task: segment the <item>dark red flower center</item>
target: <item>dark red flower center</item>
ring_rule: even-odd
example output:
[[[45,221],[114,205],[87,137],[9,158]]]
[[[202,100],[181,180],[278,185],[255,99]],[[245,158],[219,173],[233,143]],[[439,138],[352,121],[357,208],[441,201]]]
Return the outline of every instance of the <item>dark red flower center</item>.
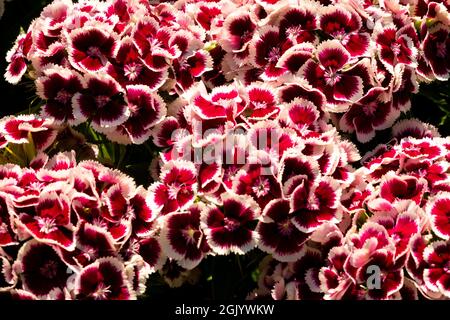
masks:
[[[253,30],[248,30],[244,31],[241,37],[243,43],[246,43],[250,41],[253,36]]]
[[[63,104],[68,104],[68,101],[69,103],[72,97],[72,94],[63,89],[62,90],[58,92],[57,97],[56,95],[55,100]]]
[[[224,226],[227,230],[232,231],[233,231],[239,228],[241,224],[239,221],[233,218],[229,217],[225,217],[224,220]]]
[[[447,51],[446,44],[444,42],[440,42],[436,44],[436,55],[440,58],[445,58],[447,55]]]
[[[281,55],[281,51],[279,47],[275,47],[271,49],[268,54],[267,59],[270,63],[276,63],[279,59]]]
[[[289,219],[287,219],[282,222],[278,224],[278,229],[281,234],[287,236],[291,234],[293,232],[295,227],[294,226]]]
[[[369,103],[365,105],[362,105],[363,112],[367,115],[373,115],[375,112],[377,108],[377,107],[376,103]]]
[[[100,108],[104,107],[110,100],[110,97],[102,95],[100,95],[95,98],[97,106]]]
[[[192,226],[187,227],[189,228],[183,230],[183,233],[188,243],[196,243],[196,239],[198,239],[198,236],[199,230],[194,229]]]
[[[47,262],[40,268],[40,273],[45,277],[49,279],[53,279],[57,274],[58,270],[58,266],[57,262],[51,260]]]
[[[88,52],[86,52],[89,57],[96,58],[102,56],[102,54],[99,48],[97,47],[92,46],[86,51]]]

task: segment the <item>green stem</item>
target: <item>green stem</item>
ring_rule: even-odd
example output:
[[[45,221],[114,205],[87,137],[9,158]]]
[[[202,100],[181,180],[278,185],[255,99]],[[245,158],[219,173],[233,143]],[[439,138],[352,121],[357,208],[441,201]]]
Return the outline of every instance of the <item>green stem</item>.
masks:
[[[23,163],[22,159],[15,154],[8,146],[4,147],[4,149],[16,160],[18,164],[23,164]]]

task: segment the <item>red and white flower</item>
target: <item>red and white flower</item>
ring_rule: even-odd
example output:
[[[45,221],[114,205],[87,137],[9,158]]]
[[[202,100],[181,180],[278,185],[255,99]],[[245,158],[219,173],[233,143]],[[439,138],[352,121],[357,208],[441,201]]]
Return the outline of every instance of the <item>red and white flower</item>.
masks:
[[[135,293],[131,290],[130,285],[126,276],[123,264],[121,261],[116,258],[109,257],[107,258],[101,258],[81,270],[75,281],[75,290],[74,290],[76,299],[99,300],[126,300],[135,299]]]
[[[318,63],[311,59],[305,63],[299,72],[309,83],[312,86],[322,91],[327,98],[328,106],[330,110],[345,111],[351,102],[355,102],[363,96],[363,80],[360,76],[352,74],[351,69],[347,71],[345,67],[350,61],[351,57],[349,53],[341,43],[337,40],[330,40],[321,43],[317,48],[316,54]]]
[[[29,292],[37,296],[45,296],[56,288],[63,289],[66,287],[68,278],[69,278],[68,267],[54,249],[50,245],[39,242],[35,240],[30,240],[23,245],[20,249],[14,267],[20,276],[23,288]]]
[[[247,93],[248,97],[248,104],[244,112],[244,114],[250,119],[255,120],[259,120],[271,118],[275,117],[279,110],[279,108],[277,105],[278,100],[276,94],[272,88],[268,86],[261,84],[254,84],[246,88]]]
[[[0,131],[1,135],[6,142],[17,144],[33,143],[37,151],[42,151],[46,149],[54,142],[57,135],[57,131],[54,127],[52,119],[41,118],[35,115],[21,115],[19,116],[12,116],[6,117],[0,120]]]
[[[76,29],[70,33],[68,46],[69,60],[72,66],[76,69],[83,72],[95,72],[104,71],[108,66],[112,57],[117,36],[115,33],[111,33],[104,29],[87,26],[83,28]]]
[[[72,125],[80,124],[81,120],[74,117],[72,105],[72,99],[75,94],[81,92],[83,88],[84,82],[78,73],[69,69],[56,66],[52,66],[45,69],[42,77],[39,77],[36,81],[37,93],[41,98],[46,100],[46,102],[42,109],[43,116],[53,118],[58,123],[62,123],[67,122]]]
[[[222,32],[219,36],[219,42],[226,51],[231,53],[236,61],[243,63],[247,62],[250,54],[249,51],[249,44],[252,39],[257,26],[252,16],[245,10],[240,10],[227,16],[223,23]]]
[[[148,86],[140,85],[130,85],[126,87],[127,91],[126,98],[128,104],[127,107],[130,113],[129,118],[114,131],[106,134],[113,140],[115,140],[116,135],[122,136],[125,142],[130,142],[134,144],[143,144],[152,134],[151,128],[163,119],[166,113],[166,105],[160,96],[156,93],[152,93]],[[122,140],[118,136],[116,140]]]
[[[314,32],[318,27],[317,22],[318,8],[310,2],[310,5],[287,7],[287,9],[279,18],[279,26],[282,39],[289,39],[292,43],[297,44],[309,42],[315,44],[317,39],[317,38]]]
[[[127,106],[122,97],[124,92],[120,85],[111,77],[106,75],[100,76],[89,75],[86,79],[86,89],[88,90],[83,93],[76,93],[73,98],[74,117],[80,120],[84,121],[88,119],[92,121],[92,125],[95,130],[101,131],[111,127],[117,126],[123,123],[129,118],[130,110]]]
[[[19,82],[25,73],[27,69],[27,64],[26,60],[31,48],[32,44],[32,35],[31,30],[25,34],[20,35],[16,40],[15,45],[7,53],[6,57],[6,61],[9,63],[5,74],[5,78],[9,83],[15,84]]]
[[[370,44],[370,36],[368,33],[359,31],[362,27],[362,21],[360,16],[354,11],[344,5],[332,6],[326,7],[322,10],[319,22],[320,29],[334,38],[340,41],[351,55],[353,57],[362,56],[368,52]]]
[[[203,208],[201,205],[195,205],[195,204],[188,208],[186,213],[173,213],[165,217],[164,223],[161,229],[161,238],[162,246],[168,256],[173,259],[177,260],[178,264],[184,268],[188,269],[192,269],[198,265],[206,254],[210,250],[203,232],[200,227],[200,214]]]
[[[450,29],[448,25],[437,24],[433,27],[429,29],[427,34],[423,42],[424,57],[430,66],[432,71],[434,75],[438,80],[445,81],[449,79],[450,69],[450,64],[448,60],[448,56],[450,52],[450,36],[449,38]]]
[[[322,178],[321,180],[317,181],[311,186],[306,185],[304,181],[296,187],[292,194],[291,201],[291,207],[293,211],[293,222],[296,227],[303,232],[309,233],[315,230],[326,222],[338,223],[341,219],[341,212],[340,203],[341,191],[337,182],[330,178]]]
[[[410,27],[409,24],[397,30],[397,27],[393,25],[381,26],[380,24],[376,26],[375,34],[374,35],[380,60],[389,72],[394,73],[394,67],[398,64],[403,64],[411,66],[416,66],[417,55],[418,51],[411,37],[408,32]]]
[[[204,231],[209,245],[214,252],[223,255],[233,252],[239,254],[244,254],[254,248],[257,243],[257,234],[254,230],[256,222],[260,215],[260,209],[258,205],[250,196],[242,195],[236,195],[223,193],[221,197],[223,204],[221,208],[213,206],[205,208],[201,214],[201,226]]]
[[[450,251],[449,242],[441,241],[436,241],[426,247],[423,252],[423,257],[426,265],[423,271],[423,277],[426,285],[431,291],[439,293],[448,298],[450,297],[450,280],[448,272],[450,263]]]
[[[276,79],[285,73],[286,69],[278,67],[278,62],[283,53],[293,45],[292,41],[283,37],[279,29],[273,26],[266,26],[259,31],[254,37],[250,46],[250,55],[252,63],[263,71],[261,77],[265,80],[272,80]]]
[[[75,245],[74,232],[74,226],[71,222],[70,213],[70,199],[65,195],[59,195],[55,192],[42,192],[40,195],[40,199],[36,207],[31,210],[31,212],[22,208],[18,213],[19,219],[20,222],[29,233],[39,240],[51,244],[55,244],[64,248],[69,251],[74,249]]]
[[[393,108],[392,103],[389,99],[389,95],[386,93],[386,89],[379,87],[374,87],[364,96],[351,106],[349,110],[343,115],[340,121],[340,125],[341,129],[347,132],[356,132],[356,136],[359,141],[364,143],[372,140],[375,136],[376,130],[382,130],[391,126],[395,121],[399,115],[399,111]]]
[[[6,246],[13,245],[17,244],[16,240],[16,236],[13,229],[13,223],[15,214],[14,209],[12,202],[11,196],[4,192],[0,192],[0,247]]]
[[[152,210],[159,211],[163,214],[167,214],[178,210],[186,208],[193,203],[197,187],[197,172],[194,163],[182,160],[174,160],[167,163],[162,167],[160,177],[160,182],[157,182],[150,186],[147,200],[149,203]]]
[[[298,229],[292,221],[293,217],[290,206],[289,201],[282,199],[274,199],[265,206],[261,219],[255,231],[258,233],[258,247],[262,250],[272,255],[274,259],[284,262],[290,262],[295,261],[301,257],[304,253],[304,244],[309,238],[309,236]]]
[[[426,211],[430,219],[432,230],[441,238],[445,240],[449,240],[450,238],[450,192],[441,192],[429,200],[426,207]]]

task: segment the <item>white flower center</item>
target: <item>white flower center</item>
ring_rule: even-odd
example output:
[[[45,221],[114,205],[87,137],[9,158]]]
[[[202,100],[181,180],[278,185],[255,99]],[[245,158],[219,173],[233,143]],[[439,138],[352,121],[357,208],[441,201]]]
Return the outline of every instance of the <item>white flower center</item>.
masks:
[[[330,86],[334,86],[341,78],[341,75],[334,72],[330,70],[326,71],[325,70],[324,77],[326,85]]]
[[[397,43],[393,43],[391,46],[391,49],[395,56],[398,56],[400,53],[401,49],[401,45]]]
[[[46,217],[37,217],[36,219],[41,232],[45,234],[48,234],[57,230],[57,225],[56,227],[55,219],[50,218]]]
[[[399,243],[402,239],[401,235],[400,235],[396,233],[393,233],[391,237],[395,243]]]
[[[147,38],[148,41],[152,49],[160,48],[162,47],[161,43],[158,39],[154,38],[151,36]]]
[[[106,286],[105,284],[101,283],[97,286],[97,287],[96,291],[92,293],[92,296],[97,300],[103,300],[107,299],[108,295],[109,294],[111,293],[110,286]]]
[[[256,101],[252,103],[254,107],[254,110],[263,109],[267,107],[267,103],[263,101]]]
[[[137,63],[131,62],[133,63],[126,64],[124,67],[124,74],[130,81],[134,81],[139,75],[142,69],[142,65]]]
[[[270,185],[268,180],[264,178],[260,177],[259,177],[255,183],[252,188],[252,190],[258,198],[264,196],[268,193],[270,189]]]
[[[169,199],[176,200],[179,193],[185,194],[189,192],[185,189],[183,184],[179,185],[177,184],[173,184],[169,186],[168,187],[168,193]]]
[[[101,218],[99,217],[95,217],[97,218],[93,219],[93,225],[101,228],[107,230],[107,225],[105,221]]]
[[[139,109],[140,109],[139,106],[138,106],[134,104],[129,104],[128,107],[129,111],[130,109],[131,114],[135,114],[138,113]]]
[[[70,93],[63,89],[64,90],[59,91],[56,97],[55,96],[55,100],[63,104],[67,104],[71,100],[72,96]]]
[[[301,26],[292,26],[288,28],[287,27],[286,33],[290,35],[295,36],[299,35],[302,31],[302,30]]]

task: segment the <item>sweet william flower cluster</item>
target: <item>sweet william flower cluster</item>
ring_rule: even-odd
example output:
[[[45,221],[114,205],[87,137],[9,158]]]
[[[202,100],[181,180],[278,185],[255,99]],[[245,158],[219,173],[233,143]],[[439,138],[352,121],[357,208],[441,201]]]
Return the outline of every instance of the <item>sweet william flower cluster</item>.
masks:
[[[16,298],[53,299],[132,299],[145,292],[145,283],[150,274],[158,270],[174,287],[193,275],[207,256],[248,254],[258,249],[268,255],[261,263],[258,286],[247,298],[260,299],[383,299],[450,298],[450,230],[449,139],[440,137],[436,129],[415,119],[399,119],[411,108],[411,95],[418,92],[419,83],[449,80],[450,18],[446,1],[262,1],[183,1],[153,4],[143,0],[78,1],[58,0],[48,5],[8,53],[5,77],[9,82],[33,81],[42,106],[39,115],[13,116],[0,120],[0,145],[9,163],[0,167],[0,255],[3,261],[1,291]],[[148,188],[135,185],[132,177],[92,160],[79,160],[81,152],[54,152],[62,131],[84,124],[117,144],[151,144],[160,151],[149,167],[153,179]],[[361,144],[376,139],[377,131],[391,129],[392,142],[361,157],[356,145],[342,137],[342,132]],[[379,287],[368,287],[369,268],[376,266],[380,272]],[[91,146],[90,158],[96,155],[95,146]]]

